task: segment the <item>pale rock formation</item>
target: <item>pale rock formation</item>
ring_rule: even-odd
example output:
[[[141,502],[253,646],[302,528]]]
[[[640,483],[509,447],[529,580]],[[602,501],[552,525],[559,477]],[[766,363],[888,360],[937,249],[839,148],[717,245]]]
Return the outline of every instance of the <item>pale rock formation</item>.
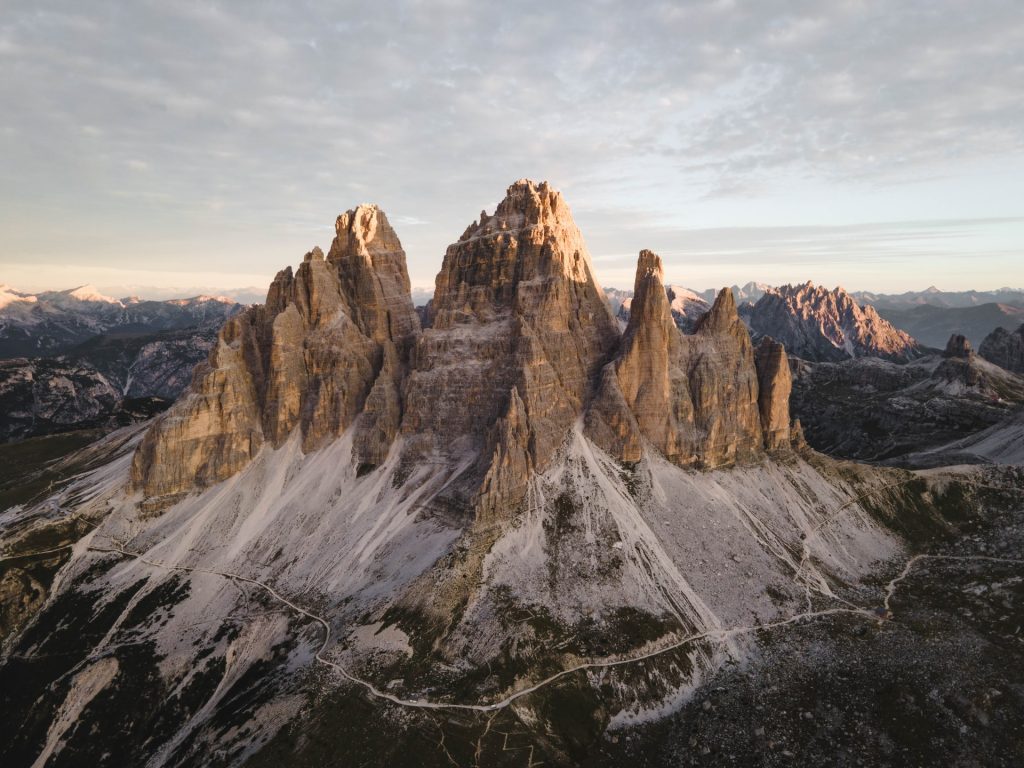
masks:
[[[784,346],[770,337],[764,337],[755,349],[755,359],[759,384],[759,408],[766,449],[775,450],[788,447],[791,443],[789,402],[792,388],[792,378]]]
[[[604,293],[595,280],[583,240],[561,195],[546,184],[522,180],[512,185],[492,216],[484,212],[446,252],[424,330],[412,302],[404,253],[384,214],[374,206],[361,206],[337,218],[337,235],[327,255],[314,248],[295,271],[283,269],[270,285],[265,304],[248,309],[225,326],[207,363],[197,370],[191,391],[149,430],[133,459],[132,480],[156,508],[189,490],[229,478],[250,462],[265,443],[277,448],[298,430],[304,451],[317,450],[351,429],[358,474],[383,463],[401,432],[403,466],[430,464],[454,470],[433,508],[473,516],[481,533],[515,516],[531,478],[546,470],[574,424],[582,418],[600,445],[624,462],[639,461],[648,444],[682,467],[711,468],[742,462],[789,445],[789,373],[781,345],[766,344],[757,360],[731,291],[724,288],[710,308],[694,317],[692,334],[683,335],[672,316],[680,295],[662,284],[661,260],[649,251],[641,252],[628,327],[622,338]]]
[[[197,366],[190,392],[158,420],[147,433],[135,455],[132,466],[132,483],[153,500],[198,487],[204,487],[231,476],[248,464],[264,442],[255,383],[246,361],[246,351],[257,347],[252,322],[255,313],[247,312],[229,320],[223,329],[207,363]]]
[[[531,468],[542,471],[583,409],[595,375],[618,342],[618,331],[605,297],[593,274],[585,244],[560,193],[543,183],[521,180],[511,186],[491,217],[484,212],[446,252],[430,311],[430,325],[416,341],[407,393],[407,412],[402,428],[413,456],[479,454],[483,457],[478,471],[485,481],[470,480],[465,492],[477,501],[484,517],[513,508],[524,492]]]

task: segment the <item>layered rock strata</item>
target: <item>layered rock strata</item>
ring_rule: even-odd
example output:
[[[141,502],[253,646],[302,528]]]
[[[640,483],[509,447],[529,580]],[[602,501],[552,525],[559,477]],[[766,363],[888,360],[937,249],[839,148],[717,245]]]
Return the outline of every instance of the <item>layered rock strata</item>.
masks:
[[[617,357],[603,370],[600,393],[587,417],[588,432],[597,443],[625,463],[640,460],[646,441],[672,462],[685,467],[715,468],[755,457],[766,446],[776,449],[788,444],[788,406],[789,374],[781,344],[776,354],[763,354],[764,366],[759,372],[748,332],[738,317],[732,291],[723,288],[709,311],[698,322],[693,335],[683,335],[676,326],[662,282],[661,258],[649,251],[640,253],[629,322]]]
[[[512,185],[492,216],[484,212],[446,252],[430,308],[430,326],[418,337],[413,355],[404,428],[414,457],[438,453],[449,458],[481,454],[483,480],[478,490],[469,489],[479,518],[490,519],[522,497],[531,470],[543,470],[583,409],[595,375],[618,343],[618,330],[604,294],[594,276],[585,243],[561,194],[545,183],[522,180]]]
[[[678,329],[658,256],[646,250],[640,254],[631,314],[623,337],[593,272],[584,241],[561,194],[547,185],[522,180],[512,185],[492,216],[484,212],[446,252],[423,330],[412,302],[404,252],[382,211],[365,205],[339,216],[328,256],[314,248],[294,273],[290,267],[276,275],[263,306],[253,307],[226,324],[207,362],[197,369],[190,392],[150,429],[134,457],[131,482],[154,504],[222,480],[241,470],[266,445],[277,447],[296,434],[306,452],[318,449],[350,429],[359,473],[384,463],[401,433],[401,466],[434,466],[450,476],[432,503],[436,508],[470,514],[481,531],[516,514],[532,478],[545,471],[579,419],[599,445],[621,461],[637,462],[648,445],[682,467],[713,468],[744,461],[789,446],[789,371],[782,345],[767,341],[755,352],[730,290],[724,289],[687,335]]]
[[[337,219],[337,236],[327,259],[318,248],[309,253],[294,274],[290,267],[278,273],[268,291],[266,302],[232,318],[223,328],[207,362],[196,368],[190,391],[148,431],[133,460],[131,482],[150,499],[166,498],[228,478],[245,466],[266,443],[277,447],[298,429],[306,451],[317,448],[356,424],[355,449],[357,461],[373,464],[381,462],[397,432],[401,417],[400,390],[407,352],[420,325],[411,300],[404,253],[383,212],[374,206],[360,206]]]

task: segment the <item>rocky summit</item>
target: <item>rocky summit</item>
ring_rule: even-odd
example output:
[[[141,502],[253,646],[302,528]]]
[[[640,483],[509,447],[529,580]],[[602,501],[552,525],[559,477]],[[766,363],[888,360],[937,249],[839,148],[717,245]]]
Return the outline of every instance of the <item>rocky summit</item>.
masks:
[[[327,258],[318,247],[308,253],[294,274],[290,266],[278,273],[268,291],[266,302],[232,318],[224,327],[206,364],[197,368],[191,389],[146,435],[132,463],[132,482],[156,505],[231,476],[248,464],[266,442],[276,448],[297,429],[307,450],[336,438],[360,417],[355,453],[362,462],[378,463],[397,432],[401,415],[400,391],[412,339],[419,330],[419,320],[412,303],[404,253],[383,212],[374,206],[361,206],[338,217],[335,238]]]
[[[767,366],[758,371],[750,338],[738,316],[732,292],[724,288],[707,314],[702,316],[692,336],[678,331],[662,281],[661,258],[649,251],[640,252],[629,322],[618,353],[603,371],[600,392],[588,417],[589,432],[598,444],[622,461],[637,462],[647,441],[676,465],[712,468],[744,460],[761,453],[766,445],[785,446],[789,427],[788,400],[788,367],[775,365],[772,373]],[[761,398],[762,373],[765,398]]]
[[[713,717],[724,681],[771,661],[774,648],[844,648],[869,632],[883,637],[893,609],[902,610],[923,547],[1003,514],[1018,479],[1013,470],[990,466],[914,471],[835,460],[811,450],[789,412],[791,389],[810,416],[828,412],[806,382],[837,379],[835,367],[856,366],[849,399],[862,404],[873,364],[906,384],[888,400],[893,420],[911,392],[924,413],[941,394],[948,405],[1015,394],[1020,379],[973,354],[961,338],[946,352],[903,365],[864,356],[838,363],[789,362],[784,333],[752,340],[729,287],[718,292],[680,328],[680,291],[665,286],[662,260],[649,249],[639,253],[628,320],[622,328],[594,274],[586,244],[562,195],[546,183],[513,183],[491,215],[483,211],[446,250],[429,305],[414,309],[403,246],[381,209],[363,204],[338,216],[330,249],[315,248],[272,280],[264,302],[228,318],[184,395],[165,413],[64,451],[15,488],[0,482],[7,505],[0,514],[0,763],[14,765],[281,766],[364,765],[638,765],[632,737],[675,753],[676,718],[693,713],[711,728],[752,707],[739,685],[727,718]],[[689,759],[717,752],[732,765],[769,746],[713,730],[682,728]],[[823,295],[800,306],[827,307],[845,333],[862,321],[872,330],[842,339],[895,352],[899,339]],[[1019,421],[991,422],[994,430],[958,453],[995,463],[1008,456],[999,441],[1021,434]],[[779,327],[832,348],[808,308],[807,321]],[[798,687],[800,667],[789,659],[772,671]],[[1012,668],[1020,655],[1005,643],[990,664]],[[883,659],[897,667],[907,656],[894,650]],[[848,432],[840,413],[827,429]],[[852,677],[851,700],[865,687]],[[985,556],[993,573],[1006,566]]]
[[[808,282],[801,285],[790,285],[768,289],[752,308],[749,317],[750,328],[756,336],[769,336],[785,344],[789,353],[810,361],[826,362],[867,356],[902,362],[914,359],[922,354],[919,344],[906,333],[895,328],[870,305],[861,305],[841,287],[830,290]]]
[[[469,456],[471,466],[446,492],[466,502],[479,522],[506,515],[521,502],[531,475],[544,472],[573,424],[582,417],[596,442],[622,461],[637,462],[647,442],[678,466],[711,468],[753,459],[766,449],[787,447],[789,375],[782,346],[770,343],[757,355],[737,311],[732,291],[725,288],[687,336],[678,330],[658,255],[640,252],[629,323],[622,336],[603,291],[597,283],[583,239],[561,194],[546,184],[522,180],[512,185],[492,216],[484,212],[446,252],[424,330],[413,307],[404,252],[383,211],[363,205],[337,218],[337,235],[326,258],[318,248],[308,253],[295,273],[288,267],[275,277],[264,305],[251,308],[226,324],[206,365],[197,370],[191,391],[146,434],[132,464],[132,479],[152,507],[230,477],[248,464],[265,444],[278,448],[295,432],[307,452],[327,444],[354,425],[353,457],[364,472],[384,462],[398,434],[404,439],[400,451],[406,463],[439,457],[453,466]]]

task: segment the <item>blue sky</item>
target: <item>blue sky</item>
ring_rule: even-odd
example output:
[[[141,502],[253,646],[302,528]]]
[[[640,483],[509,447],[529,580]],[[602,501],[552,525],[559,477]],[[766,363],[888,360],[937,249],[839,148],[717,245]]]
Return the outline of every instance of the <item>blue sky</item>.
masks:
[[[108,292],[157,295],[258,286],[314,245],[329,246],[336,214],[363,201],[383,206],[405,245],[414,285],[431,286],[445,249],[483,208],[492,209],[508,184],[521,177],[548,180],[564,192],[582,229],[602,284],[628,287],[640,248],[661,252],[669,281],[699,288],[746,282],[814,282],[883,291],[1024,286],[1024,10],[1016,0],[761,2],[406,2],[402,3],[13,1],[0,16],[0,281],[29,291],[92,282]]]

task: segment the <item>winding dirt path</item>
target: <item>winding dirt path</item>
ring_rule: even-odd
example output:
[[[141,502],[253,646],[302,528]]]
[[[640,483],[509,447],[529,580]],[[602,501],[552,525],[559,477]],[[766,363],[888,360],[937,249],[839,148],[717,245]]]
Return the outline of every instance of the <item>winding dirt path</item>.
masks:
[[[686,636],[666,646],[640,654],[617,659],[584,662],[551,675],[530,686],[516,691],[501,700],[487,704],[465,704],[403,698],[378,688],[371,682],[355,675],[344,666],[325,657],[332,635],[330,623],[323,617],[291,601],[266,583],[254,578],[226,571],[164,563],[147,558],[143,553],[134,552],[116,545],[112,547],[87,546],[88,551],[115,554],[134,559],[151,567],[171,571],[212,575],[248,584],[260,589],[291,610],[314,621],[323,628],[323,639],[314,657],[320,663],[336,671],[347,680],[365,690],[372,696],[402,707],[432,710],[456,710],[482,712],[492,712],[506,708],[516,701],[577,672],[618,667],[655,658],[700,640],[722,642],[735,636],[778,628],[826,616],[845,614],[859,616],[874,621],[879,619],[878,613],[858,606],[835,596],[830,597],[849,606],[805,611],[780,620],[752,625],[708,630]],[[978,560],[1007,563],[1024,564],[1024,560],[999,558],[987,556],[963,556],[918,554],[910,558],[901,570],[886,586],[883,605],[887,612],[898,584],[908,576],[918,562],[928,559],[961,560]],[[845,502],[831,512],[811,532],[804,542],[804,555],[793,579],[798,579],[809,552],[805,543],[836,520],[845,511],[868,496],[915,481],[916,477],[872,489]],[[65,550],[75,545],[69,544],[61,547],[0,558],[0,562]],[[996,487],[973,483],[981,487]]]
[[[916,564],[925,560],[968,561],[981,561],[1024,565],[1024,559],[1002,558],[980,555],[964,555],[960,556],[946,555],[918,554],[909,559],[902,570],[888,584],[886,588],[883,605],[886,611],[890,610],[890,602],[895,592],[897,584],[903,581],[911,572]]]
[[[648,660],[671,652],[699,640],[723,642],[730,637],[778,628],[826,616],[839,615],[857,615],[872,621],[878,620],[878,613],[859,607],[839,607],[802,612],[780,620],[751,625],[709,630],[687,636],[669,645],[640,654],[619,659],[584,662],[549,676],[528,687],[519,690],[498,701],[486,704],[466,704],[432,701],[421,699],[405,699],[378,688],[371,682],[355,675],[342,665],[325,657],[332,635],[330,624],[325,618],[308,610],[286,598],[269,585],[256,579],[231,572],[162,563],[120,547],[109,548],[90,546],[89,550],[104,553],[111,553],[133,558],[146,565],[164,570],[213,575],[249,584],[263,590],[272,597],[295,612],[316,622],[323,628],[324,636],[315,657],[317,661],[341,674],[344,678],[362,688],[375,697],[403,707],[433,710],[457,710],[481,712],[492,712],[506,708],[519,699],[529,695],[563,678],[581,671],[612,668]],[[887,610],[897,584],[904,579],[918,562],[928,558],[958,560],[982,560],[1024,564],[1024,560],[1005,559],[982,556],[973,557],[967,556],[916,555],[909,560],[899,574],[890,581],[886,589],[884,605]]]

